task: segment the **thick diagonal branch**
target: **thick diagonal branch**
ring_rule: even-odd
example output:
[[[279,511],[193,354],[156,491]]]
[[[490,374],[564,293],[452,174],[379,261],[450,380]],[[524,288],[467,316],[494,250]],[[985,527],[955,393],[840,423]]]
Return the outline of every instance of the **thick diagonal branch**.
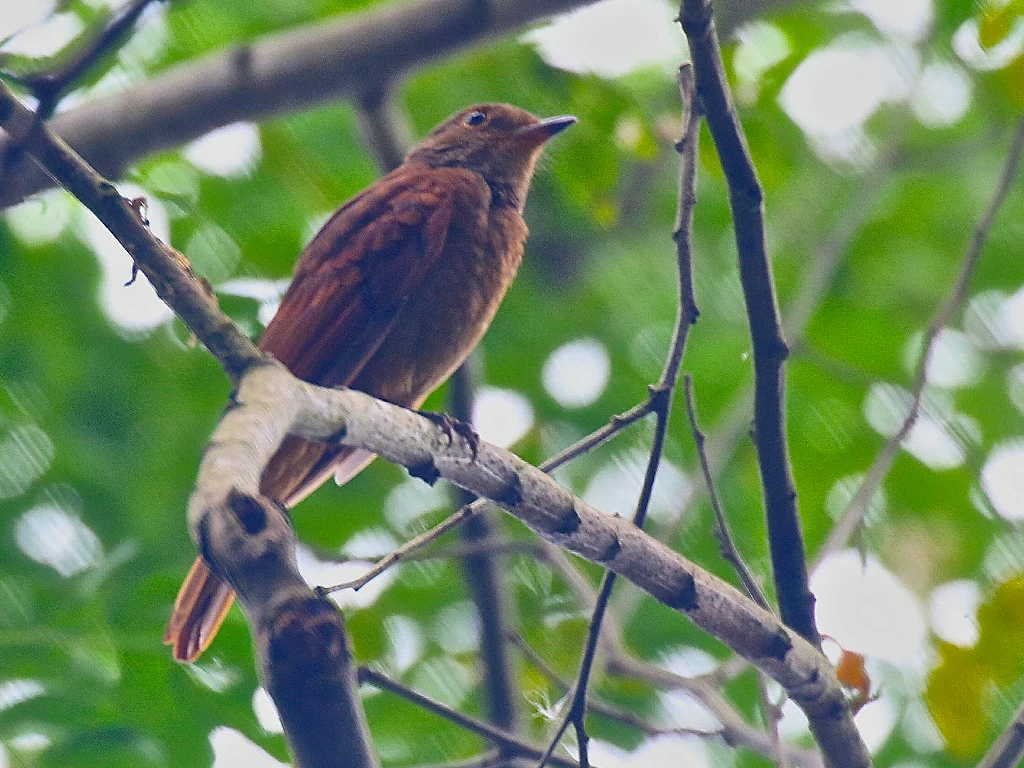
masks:
[[[224,547],[218,532],[238,525],[218,522],[237,517],[230,504],[233,497],[258,499],[258,482],[264,466],[288,434],[358,446],[409,469],[412,474],[429,481],[442,477],[479,496],[489,498],[548,540],[625,577],[664,604],[680,612],[779,682],[808,716],[829,765],[854,767],[870,765],[829,663],[817,650],[735,589],[637,529],[630,521],[603,513],[567,492],[547,475],[512,454],[483,442],[475,447],[426,417],[355,391],[318,388],[296,379],[273,360],[252,366],[243,377],[233,403],[211,439],[189,507],[190,529],[203,552],[222,570],[249,569],[268,552],[281,552],[281,533],[272,515],[260,520],[247,547]],[[270,604],[276,600],[270,581],[246,586],[269,590],[258,599]]]

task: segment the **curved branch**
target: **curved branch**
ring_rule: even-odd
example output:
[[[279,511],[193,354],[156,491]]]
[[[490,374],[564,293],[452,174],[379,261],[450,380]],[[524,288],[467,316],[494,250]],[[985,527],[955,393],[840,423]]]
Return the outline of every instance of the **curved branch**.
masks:
[[[126,90],[85,104],[53,118],[52,127],[106,177],[119,178],[126,167],[151,153],[182,145],[210,131],[239,120],[260,121],[277,114],[292,112],[334,99],[356,99],[432,59],[486,39],[506,34],[540,19],[584,5],[594,0],[418,0],[394,4],[266,37],[252,44],[219,51],[173,68]],[[54,184],[42,170],[21,158],[11,157],[12,142],[0,134],[0,210]],[[759,12],[792,4],[798,0],[744,0],[722,8],[721,29],[732,30]]]
[[[149,154],[183,144],[214,129],[239,120],[261,120],[277,114],[292,112],[334,99],[358,99],[428,61],[471,44],[519,29],[533,21],[586,4],[587,0],[416,0],[406,3],[392,3],[333,21],[270,35],[254,43],[220,51],[180,65],[111,97],[90,102],[55,117],[49,125],[107,178],[120,178],[128,165]],[[7,207],[52,184],[42,170],[11,154],[12,142],[0,136],[0,205]]]

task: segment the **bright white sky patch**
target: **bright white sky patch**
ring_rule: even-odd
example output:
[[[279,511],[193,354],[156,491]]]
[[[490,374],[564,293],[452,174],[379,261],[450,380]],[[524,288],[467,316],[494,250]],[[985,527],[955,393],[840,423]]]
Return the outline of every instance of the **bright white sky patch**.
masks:
[[[660,768],[670,766],[684,766],[688,768],[708,768],[712,765],[704,740],[694,736],[668,734],[654,736],[646,739],[632,752],[623,749],[599,739],[591,739],[589,746],[591,762],[604,768],[636,768],[636,766],[646,766],[650,768]],[[578,754],[573,750],[573,757]]]
[[[251,298],[259,302],[258,317],[261,324],[265,327],[269,324],[280,306],[280,302],[290,283],[290,278],[274,280],[262,278],[238,277],[224,282],[217,286],[218,293]]]
[[[782,88],[779,98],[780,104],[792,120],[806,133],[812,147],[823,158],[858,166],[866,165],[874,157],[875,149],[864,130],[865,124],[886,101],[903,101],[909,97],[919,64],[918,54],[912,47],[890,43],[881,43],[860,34],[842,36],[829,46],[814,51],[801,62]]]
[[[100,304],[108,319],[126,336],[141,336],[174,317],[172,311],[160,300],[146,277],[140,272],[133,284],[124,286],[131,276],[132,259],[100,221],[89,213],[85,221],[86,242],[95,254],[103,271],[100,293]],[[127,199],[143,196],[147,198],[145,213],[154,234],[164,242],[170,242],[169,221],[164,205],[136,184],[118,184],[118,191]]]
[[[49,747],[52,743],[51,738],[46,734],[36,731],[26,731],[7,739],[7,743],[16,753],[35,752],[40,752]]]
[[[923,39],[931,25],[933,13],[931,0],[875,0],[850,0],[851,7],[868,17],[880,32],[888,37],[900,39],[909,42],[917,42]]]
[[[211,731],[209,739],[215,755],[213,768],[290,768],[290,764],[280,762],[235,729],[222,726]]]
[[[1012,294],[1002,305],[1001,312],[1001,320],[1006,329],[1008,337],[1008,344],[1018,349],[1024,349],[1024,287]]]
[[[980,44],[978,19],[973,17],[963,23],[954,34],[952,41],[954,51],[968,66],[981,71],[989,71],[1004,68],[1020,55],[1024,47],[1024,17],[1018,17],[1007,36],[997,44],[987,49]]]
[[[99,562],[102,556],[102,545],[98,537],[79,517],[53,505],[42,505],[29,510],[18,520],[15,530],[15,538],[20,549],[33,560],[52,567],[66,578],[86,570]]]
[[[801,62],[785,84],[780,95],[781,104],[789,116],[807,133],[818,136],[833,135],[861,127],[885,101],[905,98],[909,91],[910,79],[916,62],[907,60],[908,50],[877,43],[855,34],[840,39],[827,47],[814,51]]]
[[[934,588],[929,597],[929,617],[933,632],[944,641],[964,647],[972,647],[978,640],[979,632],[976,617],[978,607],[981,601],[981,593],[977,582],[965,579],[947,582]]]
[[[617,77],[643,67],[658,67],[670,71],[687,58],[684,39],[673,19],[678,10],[661,0],[606,0],[558,17],[550,25],[528,33],[521,39],[536,45],[539,53],[550,65],[573,72],[597,74],[606,77]]]
[[[3,215],[18,240],[28,247],[37,247],[51,243],[56,240],[63,231],[70,220],[73,208],[70,197],[64,190],[47,190],[7,210]]]
[[[283,727],[276,706],[264,687],[260,686],[256,690],[253,697],[252,706],[257,719],[264,731],[277,734],[283,733]]]
[[[36,680],[30,679],[16,679],[3,682],[0,686],[0,713],[15,706],[43,695],[45,691],[44,686]]]
[[[733,57],[733,66],[737,79],[737,94],[743,101],[750,102],[756,98],[760,81],[764,73],[788,57],[792,51],[788,38],[779,28],[764,21],[754,20],[737,30],[736,35],[738,42]]]
[[[527,434],[534,424],[534,411],[527,398],[520,393],[512,390],[484,386],[479,391],[473,405],[472,423],[474,428],[481,438],[502,448],[508,448]]]
[[[479,616],[474,606],[469,601],[462,601],[442,608],[432,620],[430,632],[435,642],[448,653],[457,655],[476,651],[479,646],[481,631]]]
[[[184,150],[185,157],[197,167],[210,174],[229,178],[249,175],[258,163],[263,152],[258,127],[252,122],[237,122],[214,130],[188,144]]]
[[[902,447],[931,469],[944,470],[960,466],[966,459],[965,441],[976,442],[980,441],[980,431],[975,421],[966,415],[955,412],[952,399],[946,391],[933,389],[925,392],[918,418]],[[875,383],[865,397],[864,413],[869,425],[888,439],[898,431],[910,410],[912,400],[911,393],[905,389],[888,383]]]
[[[631,517],[635,509],[643,483],[649,452],[640,450],[631,450],[618,455],[593,475],[583,495],[584,500],[606,513],[618,513],[625,517]],[[648,511],[651,518],[662,521],[670,521],[676,519],[694,491],[686,475],[671,462],[663,458],[660,463]]]
[[[682,689],[673,689],[658,693],[660,714],[659,721],[668,727],[714,730],[721,728],[721,723],[708,709],[695,698]],[[683,646],[672,650],[661,658],[659,666],[684,677],[694,677],[710,673],[718,666],[718,662],[708,653],[700,649],[688,646]]]
[[[0,38],[4,38],[19,30],[23,30],[0,49],[5,53],[37,57],[49,56],[56,53],[82,33],[84,27],[82,22],[76,14],[68,12],[50,15],[54,7],[54,3],[39,3],[20,1],[4,2],[4,10],[0,17]]]
[[[383,556],[397,548],[401,544],[387,531],[378,527],[368,527],[355,532],[345,544],[342,549],[342,554],[349,558],[356,559],[372,560]]]
[[[56,0],[35,0],[35,2],[11,2],[5,4],[4,12],[0,17],[0,39],[4,39],[32,24],[40,22],[53,12],[56,5]]]
[[[361,561],[333,562],[321,560],[308,548],[300,544],[296,549],[297,562],[300,573],[311,587],[322,586],[328,587],[348,582],[360,577],[371,567],[372,563]],[[343,608],[361,608],[371,606],[380,595],[393,581],[397,573],[393,568],[381,574],[357,591],[349,589],[333,592],[329,597],[333,602]]]
[[[1014,520],[1024,519],[1024,439],[1018,438],[998,445],[991,452],[982,469],[981,476],[981,484],[993,506],[1000,515],[1007,519]]]
[[[407,616],[401,615],[391,615],[386,617],[383,624],[389,647],[383,662],[388,670],[399,674],[403,673],[413,666],[422,656],[425,644],[423,633],[418,622]]]
[[[938,61],[930,63],[924,67],[911,102],[912,109],[919,120],[926,126],[936,128],[951,126],[960,120],[966,113],[970,105],[973,87],[970,79],[965,71],[956,64]]]
[[[980,351],[968,335],[960,331],[944,327],[934,339],[927,372],[928,383],[941,387],[953,389],[971,386],[979,382],[984,374],[985,360]],[[905,355],[906,366],[908,370],[916,370],[922,351],[923,332],[913,335],[908,344]]]
[[[384,504],[384,516],[394,529],[403,534],[419,533],[418,521],[428,513],[451,506],[451,499],[443,484],[430,485],[417,478],[410,477],[390,490]]]
[[[977,294],[970,299],[964,314],[964,328],[971,338],[974,344],[982,349],[989,350],[1004,349],[1013,346],[1013,329],[1011,325],[1012,307],[1007,307],[1009,298],[1004,292],[997,290],[988,290]]]
[[[870,657],[902,666],[918,667],[922,664],[926,638],[926,627],[923,608],[917,598],[889,571],[876,560],[869,556],[866,568],[862,566],[861,556],[855,550],[846,550],[827,557],[813,574],[810,586],[817,598],[816,613],[820,632],[831,635],[844,647]]]
[[[611,364],[607,349],[600,341],[590,338],[582,338],[567,343],[554,350],[545,361],[542,371],[543,385],[550,396],[564,408],[581,408],[593,404],[603,393],[609,380]]]

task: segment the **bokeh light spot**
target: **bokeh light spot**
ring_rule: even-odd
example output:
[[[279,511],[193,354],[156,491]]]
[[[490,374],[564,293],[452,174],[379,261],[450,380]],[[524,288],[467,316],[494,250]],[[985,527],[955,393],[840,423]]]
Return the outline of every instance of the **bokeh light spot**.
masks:
[[[898,578],[871,556],[864,566],[860,554],[853,550],[846,550],[827,557],[813,574],[810,586],[817,598],[816,610],[819,630],[832,636],[845,648],[898,665],[918,666],[922,664],[927,633],[923,609],[919,601]]]
[[[528,33],[521,38],[536,45],[541,56],[552,66],[578,73],[593,73],[606,77],[616,77],[644,67],[657,67],[670,72],[685,56],[683,41],[672,21],[673,11],[671,6],[661,0],[605,0],[556,18],[549,25]]]
[[[54,505],[42,505],[30,509],[18,520],[15,530],[15,538],[20,549],[31,559],[53,568],[64,577],[69,577],[86,570],[99,563],[102,556],[102,544],[94,532],[76,515]]]
[[[262,146],[258,126],[249,122],[237,122],[214,130],[188,144],[184,150],[184,156],[196,167],[210,174],[228,178],[245,177],[252,173],[262,157]]]
[[[480,389],[474,402],[472,420],[475,430],[482,439],[502,448],[508,448],[526,435],[534,424],[534,411],[527,398],[517,391],[485,386]]]
[[[979,630],[976,618],[977,610],[981,600],[981,592],[977,582],[969,579],[960,579],[940,584],[931,591],[928,604],[929,618],[932,629],[936,636],[945,641],[964,647],[971,647],[976,644],[979,636]]]
[[[641,450],[631,450],[620,454],[597,471],[590,480],[583,495],[584,500],[605,512],[631,516],[636,506],[642,486],[649,454]],[[651,518],[664,522],[675,520],[683,510],[693,492],[693,487],[688,477],[672,462],[662,458],[655,481],[648,511]]]
[[[581,408],[594,404],[605,390],[610,377],[611,364],[607,349],[600,341],[590,338],[583,338],[566,343],[552,352],[544,363],[542,371],[542,382],[549,395],[564,408]]]
[[[986,460],[981,472],[981,484],[996,511],[1004,518],[1012,520],[1024,519],[1024,439],[1017,438],[995,446]]]

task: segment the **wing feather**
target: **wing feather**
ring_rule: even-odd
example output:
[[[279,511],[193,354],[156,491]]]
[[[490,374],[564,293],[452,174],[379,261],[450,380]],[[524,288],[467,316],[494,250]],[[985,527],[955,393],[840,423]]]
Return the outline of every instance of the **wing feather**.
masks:
[[[323,386],[350,385],[385,340],[409,300],[443,256],[456,207],[471,201],[485,205],[489,189],[481,177],[463,169],[433,169],[428,173],[415,166],[402,166],[340,209],[322,228],[300,259],[293,282],[283,298],[280,309],[263,334],[258,346],[278,359],[298,377]],[[263,491],[292,506],[321,483],[341,463],[350,478],[372,458],[369,454],[288,438],[263,474]]]

